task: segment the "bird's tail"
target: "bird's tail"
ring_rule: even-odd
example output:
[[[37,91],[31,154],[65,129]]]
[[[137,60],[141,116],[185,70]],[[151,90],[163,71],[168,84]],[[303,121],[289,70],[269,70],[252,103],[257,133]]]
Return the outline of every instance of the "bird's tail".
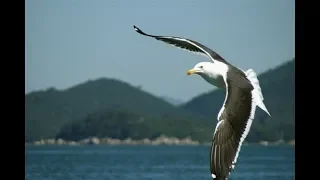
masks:
[[[259,83],[259,81],[256,74],[252,69],[248,69],[245,73],[247,77],[252,84],[254,88],[252,91],[253,98],[253,102],[264,111],[270,116],[271,116],[266,107],[263,101],[264,99]]]

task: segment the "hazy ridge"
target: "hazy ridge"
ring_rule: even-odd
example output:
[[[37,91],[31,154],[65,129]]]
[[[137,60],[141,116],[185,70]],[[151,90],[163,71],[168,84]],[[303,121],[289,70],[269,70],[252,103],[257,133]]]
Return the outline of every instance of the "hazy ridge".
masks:
[[[138,139],[148,138],[153,139],[163,135],[174,137],[183,138],[189,136],[193,139],[201,141],[207,141],[211,139],[216,122],[216,117],[224,99],[224,92],[221,90],[217,90],[204,94],[199,95],[188,102],[179,106],[173,105],[166,101],[169,99],[160,98],[120,80],[105,78],[101,78],[96,80],[88,81],[65,90],[60,91],[52,88],[45,91],[40,91],[29,93],[25,96],[26,102],[26,114],[25,118],[26,126],[26,141],[31,141],[57,137],[65,139],[78,140],[93,136],[123,139],[129,138]],[[248,136],[248,141],[275,140],[281,139],[288,140],[294,139],[294,129],[295,125],[294,112],[295,92],[294,81],[294,59],[278,67],[269,70],[259,76],[260,83],[264,96],[266,105],[273,116],[269,118],[259,109],[252,128]]]

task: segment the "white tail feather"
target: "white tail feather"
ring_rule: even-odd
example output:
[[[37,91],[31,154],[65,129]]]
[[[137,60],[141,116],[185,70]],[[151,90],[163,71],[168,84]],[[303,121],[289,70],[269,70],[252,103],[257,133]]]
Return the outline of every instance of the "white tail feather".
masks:
[[[270,116],[271,116],[266,107],[263,101],[264,99],[259,83],[259,81],[256,74],[252,69],[248,69],[245,73],[247,77],[250,81],[252,84],[254,88],[252,91],[253,99],[254,103],[264,111]]]

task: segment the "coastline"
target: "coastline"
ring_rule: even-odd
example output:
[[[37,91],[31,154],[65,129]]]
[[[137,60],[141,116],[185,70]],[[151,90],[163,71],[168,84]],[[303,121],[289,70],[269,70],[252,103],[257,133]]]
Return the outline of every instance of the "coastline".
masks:
[[[130,138],[124,139],[124,140],[109,138],[108,137],[104,138],[100,138],[94,137],[88,138],[78,141],[69,141],[61,139],[42,139],[37,141],[31,142],[25,142],[25,145],[37,145],[35,146],[44,145],[67,145],[71,146],[84,145],[190,145],[194,146],[199,145],[211,145],[211,142],[207,142],[203,143],[199,142],[200,141],[193,140],[189,137],[184,138],[180,139],[175,137],[168,137],[164,135],[162,135],[157,138],[152,140],[146,138],[139,140],[134,140]],[[265,141],[261,141],[258,143],[250,143],[244,142],[243,145],[255,144],[259,144],[264,146],[275,145],[281,145],[285,144],[295,146],[295,140],[292,140],[288,142],[286,142],[282,140],[280,140],[273,142]]]

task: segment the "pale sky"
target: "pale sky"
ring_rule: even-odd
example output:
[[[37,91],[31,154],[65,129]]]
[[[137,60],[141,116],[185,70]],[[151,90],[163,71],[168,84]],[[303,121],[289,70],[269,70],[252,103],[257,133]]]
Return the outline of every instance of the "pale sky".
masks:
[[[167,96],[186,101],[199,94],[215,89],[199,76],[187,76],[186,71],[201,61],[210,61],[208,58],[190,53],[136,33],[133,28],[133,24],[147,33],[158,35],[182,36],[199,42],[216,51],[229,62],[243,69],[253,68],[258,74],[293,58],[295,54],[295,7],[294,0],[203,0],[199,1],[191,0],[163,0],[159,1],[141,0],[132,1],[120,0],[26,0],[26,19],[25,43],[26,47],[25,88],[26,93],[51,87],[59,89],[65,89],[88,80],[94,80],[101,77],[116,78],[136,86],[142,85],[142,89],[158,96]]]

